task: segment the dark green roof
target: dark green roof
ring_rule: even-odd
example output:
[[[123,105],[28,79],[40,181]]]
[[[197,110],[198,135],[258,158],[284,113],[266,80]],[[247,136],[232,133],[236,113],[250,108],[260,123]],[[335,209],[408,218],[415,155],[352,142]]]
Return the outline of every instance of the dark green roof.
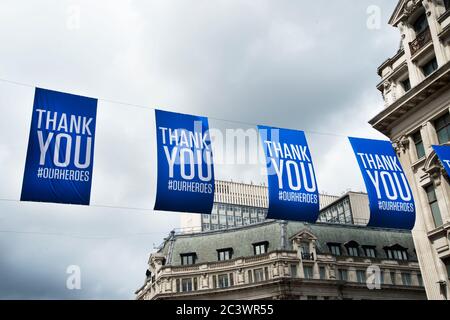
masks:
[[[217,261],[217,249],[233,248],[233,258],[250,256],[254,255],[252,244],[267,241],[269,245],[268,251],[281,249],[281,223],[274,221],[233,229],[175,236],[172,257],[172,261],[167,262],[172,265],[181,265],[180,254],[196,252],[198,263],[212,262]],[[330,253],[327,243],[340,243],[344,249],[344,244],[354,240],[361,246],[367,245],[376,247],[378,257],[386,258],[384,247],[397,244],[408,249],[408,253],[411,260],[416,260],[411,233],[407,231],[356,226],[320,223],[312,224],[297,222],[287,222],[287,249],[292,249],[290,238],[305,229],[317,237],[316,248],[319,253]],[[166,242],[160,252],[166,255],[170,241]]]

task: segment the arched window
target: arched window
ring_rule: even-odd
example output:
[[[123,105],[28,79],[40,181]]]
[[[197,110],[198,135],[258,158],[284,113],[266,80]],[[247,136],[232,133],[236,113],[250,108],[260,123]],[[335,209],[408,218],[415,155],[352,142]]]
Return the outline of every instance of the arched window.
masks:
[[[345,245],[348,255],[354,257],[358,257],[359,255],[359,244],[355,241],[350,241],[345,244]]]

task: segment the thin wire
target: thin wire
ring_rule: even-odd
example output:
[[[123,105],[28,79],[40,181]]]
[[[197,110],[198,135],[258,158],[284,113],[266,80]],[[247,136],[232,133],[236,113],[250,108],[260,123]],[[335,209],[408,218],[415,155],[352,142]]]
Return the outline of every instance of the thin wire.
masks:
[[[137,207],[117,206],[109,205],[95,204],[91,204],[88,206],[82,206],[85,207],[103,208],[114,209],[122,210],[143,211],[150,211],[155,212],[157,211],[150,208]],[[0,198],[0,201],[7,202],[22,203],[26,203],[26,202],[18,200],[19,199],[5,198]],[[47,205],[53,205],[58,203],[38,202],[33,202],[36,203]],[[72,204],[63,204],[66,206]]]
[[[122,105],[142,109],[151,110],[155,110],[157,109],[152,107],[136,104],[120,101],[98,97],[97,100],[109,103],[113,103]],[[213,120],[232,123],[241,124],[246,125],[257,126],[261,124],[245,121],[233,120],[211,116],[208,116],[208,118]],[[307,130],[302,130],[306,133],[314,135],[341,137],[347,138],[349,136],[343,134],[335,133],[323,132]],[[37,86],[26,83],[10,80],[4,78],[0,78],[0,81],[6,83],[34,88]],[[173,110],[167,110],[170,111],[175,111]]]
[[[108,236],[90,236],[71,234],[64,233],[48,232],[27,231],[11,230],[0,230],[0,233],[13,234],[37,235],[44,236],[51,236],[64,237],[80,239],[99,240],[109,240],[127,238],[131,237],[144,236],[150,236],[157,235],[166,234],[166,232],[158,232],[142,233],[128,234]]]

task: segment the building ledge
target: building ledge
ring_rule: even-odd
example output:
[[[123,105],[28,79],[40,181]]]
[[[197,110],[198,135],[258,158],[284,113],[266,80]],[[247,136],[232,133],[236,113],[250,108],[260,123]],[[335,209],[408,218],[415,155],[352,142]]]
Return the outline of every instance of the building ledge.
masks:
[[[382,63],[378,68],[377,71],[379,76],[383,75],[382,74],[382,70],[389,66],[392,66],[394,62],[395,62],[399,59],[404,55],[404,49],[400,49],[393,57],[389,58]]]
[[[442,23],[446,18],[450,17],[450,10],[446,10],[442,15],[438,17],[437,21],[440,23]]]
[[[445,237],[447,237],[448,233],[450,229],[450,222],[446,222],[446,223],[442,225],[427,233],[427,235],[430,240],[434,240],[438,238]]]
[[[272,298],[274,291],[285,291],[288,295],[296,291],[296,295],[307,295],[307,287],[313,286],[316,293],[318,288],[328,288],[332,289],[325,295],[331,294],[331,297],[338,298],[342,298],[342,290],[348,289],[353,290],[361,290],[365,292],[376,292],[368,289],[366,283],[362,283],[350,281],[345,281],[334,279],[328,279],[326,280],[316,279],[294,278],[288,277],[282,277],[274,279],[248,284],[237,285],[224,288],[205,289],[187,292],[177,292],[159,293],[151,297],[153,300],[170,299],[203,299],[201,298],[213,299],[217,296],[222,296],[225,294],[231,294],[238,291],[241,295],[244,290],[254,291],[250,296],[245,295],[248,300],[258,296],[270,294],[268,298]],[[390,290],[398,292],[405,291],[410,292],[425,293],[424,286],[410,285],[381,284],[381,290]],[[257,293],[257,290],[265,287],[274,288],[265,292]]]
[[[439,39],[444,40],[449,38],[450,36],[450,24],[446,26],[438,35]],[[450,15],[450,11],[448,11],[449,13]]]
[[[450,84],[450,61],[437,70],[390,105],[369,121],[370,124],[376,129],[387,136],[389,136],[389,132],[391,128],[392,123],[417,107],[421,103],[433,95],[434,93]]]

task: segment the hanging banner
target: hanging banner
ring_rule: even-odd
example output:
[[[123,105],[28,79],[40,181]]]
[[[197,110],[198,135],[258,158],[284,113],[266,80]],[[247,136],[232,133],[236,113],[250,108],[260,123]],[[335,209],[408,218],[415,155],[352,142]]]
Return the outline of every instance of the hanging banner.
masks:
[[[213,158],[207,118],[163,111],[155,109],[157,137],[158,167],[157,192],[154,210],[211,214],[214,198],[214,177]]]
[[[89,98],[40,88],[36,88],[35,93],[31,126],[21,196],[21,201],[29,201],[89,205],[90,201],[93,162],[97,104],[97,99]]]
[[[438,157],[445,169],[448,175],[450,176],[450,146],[434,146],[436,145],[432,146],[436,153]]]
[[[267,218],[296,221],[316,222],[319,214],[319,197],[315,174],[311,155],[304,132],[295,130],[275,128],[264,126],[257,126],[264,150],[266,158],[268,181],[269,205]]]
[[[411,230],[414,226],[415,222],[415,206],[413,196],[405,175],[393,148],[389,141],[385,141],[356,138],[349,138],[354,151],[364,179],[368,194],[370,206],[370,218],[368,226]]]

